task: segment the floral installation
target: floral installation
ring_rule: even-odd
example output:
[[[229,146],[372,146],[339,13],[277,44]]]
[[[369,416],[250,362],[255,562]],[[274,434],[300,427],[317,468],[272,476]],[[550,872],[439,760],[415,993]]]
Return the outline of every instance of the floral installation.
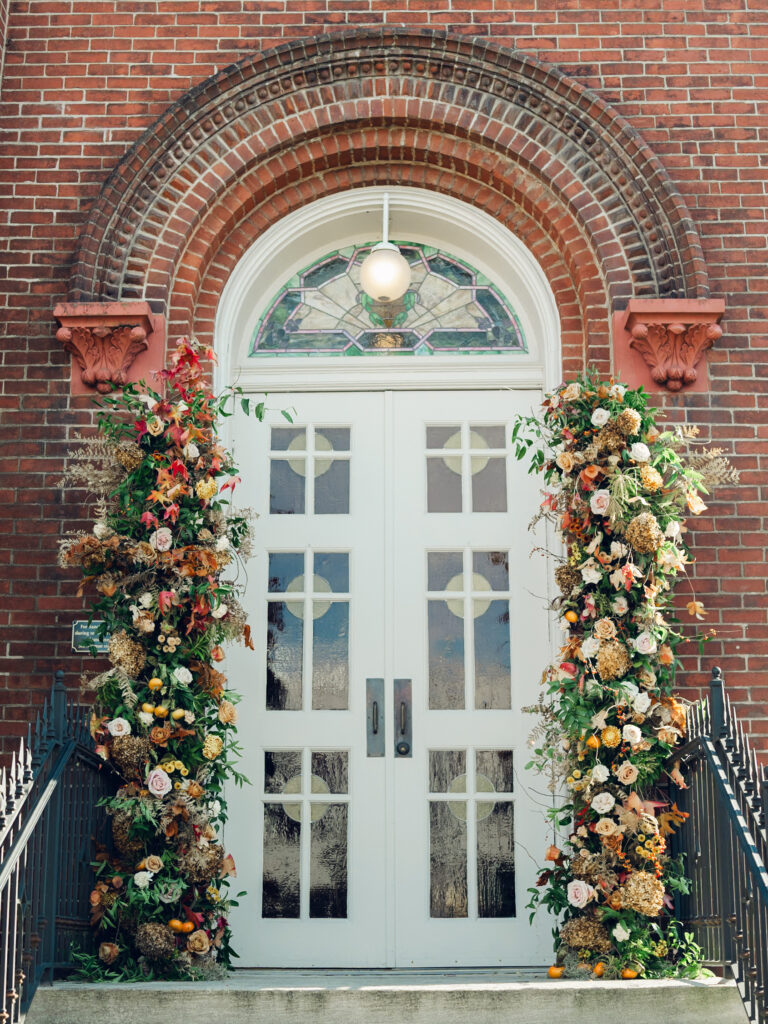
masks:
[[[77,951],[72,956],[89,979],[208,978],[224,974],[231,958],[228,883],[236,870],[218,835],[227,815],[222,788],[226,778],[244,781],[234,767],[239,751],[235,736],[238,698],[217,666],[224,658],[223,643],[239,639],[252,648],[249,630],[231,571],[233,561],[250,556],[249,514],[232,512],[228,499],[239,479],[231,455],[217,442],[217,422],[240,391],[235,388],[216,398],[207,388],[201,359],[213,356],[193,341],[181,340],[158,379],[158,391],[141,384],[100,400],[99,436],[82,440],[61,484],[87,487],[97,498],[93,530],[69,536],[61,544],[60,566],[82,570],[79,593],[92,592],[92,617],[103,622],[99,632],[108,642],[109,669],[82,682],[97,693],[90,727],[97,751],[119,776],[119,789],[105,804],[111,819],[111,848],[99,851],[90,903],[99,943],[97,955]],[[263,408],[241,398],[245,410],[263,418]]]
[[[738,482],[738,475],[719,450],[700,447],[695,426],[660,431],[642,389],[633,390],[588,372],[546,396],[541,417],[519,417],[512,432],[518,458],[531,459],[531,471],[542,471],[547,489],[532,527],[543,518],[553,524],[566,547],[554,574],[560,593],[553,603],[563,634],[559,657],[545,672],[539,702],[528,710],[541,716],[531,738],[534,770],[545,776],[552,794],[565,788],[567,801],[549,812],[555,826],[569,829],[566,841],[551,844],[544,857],[548,865],[531,891],[531,912],[542,906],[563,918],[555,932],[557,961],[550,976],[638,977],[691,976],[701,972],[701,952],[673,917],[673,894],[688,891],[681,862],[669,854],[668,839],[688,816],[679,811],[668,788],[687,786],[673,751],[686,735],[686,706],[673,693],[678,645],[686,639],[706,640],[708,635],[686,636],[673,608],[674,587],[690,561],[684,518],[706,510],[702,497],[713,485]],[[689,600],[687,614],[700,621],[706,614],[702,601]]]

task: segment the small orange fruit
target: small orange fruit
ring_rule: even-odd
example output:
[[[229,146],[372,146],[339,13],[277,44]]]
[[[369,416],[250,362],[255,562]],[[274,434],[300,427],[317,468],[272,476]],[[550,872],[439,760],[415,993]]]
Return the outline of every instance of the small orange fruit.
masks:
[[[155,710],[155,705],[150,703],[143,703],[141,707],[142,712],[149,714],[152,714]]]
[[[586,746],[591,749],[596,750],[600,747],[601,743],[600,738],[595,735],[592,735],[586,739]]]
[[[177,932],[181,932],[183,929],[183,922],[177,918],[169,919],[168,926],[172,931]]]
[[[578,621],[578,616],[577,612],[573,610],[570,610],[565,613],[565,618],[568,622],[573,624]]]
[[[638,977],[638,971],[634,970],[630,968],[623,968],[621,972],[621,978],[627,980],[634,979]]]
[[[163,684],[162,680],[157,677],[153,677],[147,684],[149,689],[154,691],[162,688]]]
[[[554,979],[561,978],[564,971],[564,967],[555,965],[551,965],[548,970],[548,976]]]
[[[169,709],[163,705],[159,705],[154,708],[154,713],[155,717],[162,718],[167,717],[169,713]]]
[[[183,718],[186,712],[183,708],[175,708],[171,713],[171,717],[175,722]]]
[[[192,921],[186,920],[188,921],[183,922],[180,930],[184,933],[189,934],[194,930],[195,926]]]
[[[594,976],[599,978],[603,976],[605,968],[604,962],[598,962],[593,966],[592,971]]]

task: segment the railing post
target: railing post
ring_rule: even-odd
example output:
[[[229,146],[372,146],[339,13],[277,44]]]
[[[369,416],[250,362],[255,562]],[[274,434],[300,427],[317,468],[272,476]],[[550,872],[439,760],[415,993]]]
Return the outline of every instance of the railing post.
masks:
[[[41,981],[45,976],[45,972],[55,963],[56,941],[56,921],[58,908],[60,869],[58,858],[61,843],[63,782],[63,776],[57,785],[45,814],[46,823],[44,835],[44,857],[43,872],[44,898],[42,902],[42,909],[45,927],[41,929]],[[61,747],[66,740],[66,693],[63,669],[55,672],[51,700],[50,726],[56,743]]]
[[[712,670],[712,677],[710,681],[710,719],[711,739],[715,741],[722,739],[725,732],[725,717],[724,684],[721,668],[714,666]]]

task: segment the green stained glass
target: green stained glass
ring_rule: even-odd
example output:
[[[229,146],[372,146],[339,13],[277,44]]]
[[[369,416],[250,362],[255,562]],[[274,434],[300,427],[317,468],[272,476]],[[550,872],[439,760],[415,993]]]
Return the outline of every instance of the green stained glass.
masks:
[[[416,355],[420,356],[526,352],[527,348],[518,317],[505,297],[488,278],[452,254],[424,245],[403,241],[397,243],[412,269],[412,287],[396,303],[376,303],[360,288],[360,266],[374,243],[332,251],[291,278],[275,296],[253,332],[251,356],[297,355],[308,356]]]

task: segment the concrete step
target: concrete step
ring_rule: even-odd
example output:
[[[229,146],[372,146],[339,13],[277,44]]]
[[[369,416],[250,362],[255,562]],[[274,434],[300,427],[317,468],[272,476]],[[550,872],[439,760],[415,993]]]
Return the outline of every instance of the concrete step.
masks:
[[[733,981],[690,982],[674,981],[551,981],[540,971],[484,970],[300,971],[240,970],[223,982],[180,983],[90,984],[59,982],[38,988],[25,1024],[399,1024],[593,1024],[653,1024],[672,1021],[676,1024],[744,1024],[746,1016]]]

